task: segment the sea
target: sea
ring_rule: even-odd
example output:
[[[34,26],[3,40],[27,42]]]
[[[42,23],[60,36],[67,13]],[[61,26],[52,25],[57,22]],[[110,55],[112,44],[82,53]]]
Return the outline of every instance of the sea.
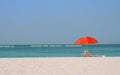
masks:
[[[81,55],[83,52],[83,51],[87,49],[91,54],[95,56],[106,57],[120,57],[120,44],[98,44],[86,45],[82,45],[66,44],[32,44],[30,45],[0,45],[0,58],[27,58],[31,57],[29,58],[34,57],[81,57]]]

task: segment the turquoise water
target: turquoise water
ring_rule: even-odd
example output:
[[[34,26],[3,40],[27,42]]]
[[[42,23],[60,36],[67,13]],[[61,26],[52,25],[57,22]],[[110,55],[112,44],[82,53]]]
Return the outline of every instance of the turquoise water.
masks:
[[[86,49],[86,45],[81,45],[65,44],[37,44],[35,45],[0,45],[0,56],[1,58],[10,57],[81,57],[82,52]],[[88,45],[88,50],[92,55],[101,56],[111,57],[115,57],[119,56],[120,58],[120,44],[99,44],[95,45]]]

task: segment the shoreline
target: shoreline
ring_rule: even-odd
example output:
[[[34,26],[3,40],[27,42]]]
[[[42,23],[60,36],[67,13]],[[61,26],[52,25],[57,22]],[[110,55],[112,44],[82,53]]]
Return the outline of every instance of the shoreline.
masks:
[[[45,57],[35,58],[37,57],[33,58],[0,58],[0,74],[3,75],[119,75],[120,73],[120,63],[119,65],[120,61],[120,57],[47,57],[49,58]]]

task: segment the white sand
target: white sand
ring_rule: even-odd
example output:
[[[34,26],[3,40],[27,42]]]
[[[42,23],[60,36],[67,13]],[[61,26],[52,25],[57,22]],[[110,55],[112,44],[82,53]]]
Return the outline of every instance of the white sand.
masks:
[[[70,57],[66,58],[65,56],[65,58],[59,57],[61,58],[56,57],[58,58],[0,58],[0,75],[120,75],[120,57],[83,57],[85,58],[81,57],[77,58],[78,57]]]

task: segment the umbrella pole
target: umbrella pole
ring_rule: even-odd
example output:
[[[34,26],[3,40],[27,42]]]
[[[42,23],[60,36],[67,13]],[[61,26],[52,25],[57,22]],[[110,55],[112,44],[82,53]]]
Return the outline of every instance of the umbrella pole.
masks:
[[[86,43],[86,50],[88,50],[88,47]]]

